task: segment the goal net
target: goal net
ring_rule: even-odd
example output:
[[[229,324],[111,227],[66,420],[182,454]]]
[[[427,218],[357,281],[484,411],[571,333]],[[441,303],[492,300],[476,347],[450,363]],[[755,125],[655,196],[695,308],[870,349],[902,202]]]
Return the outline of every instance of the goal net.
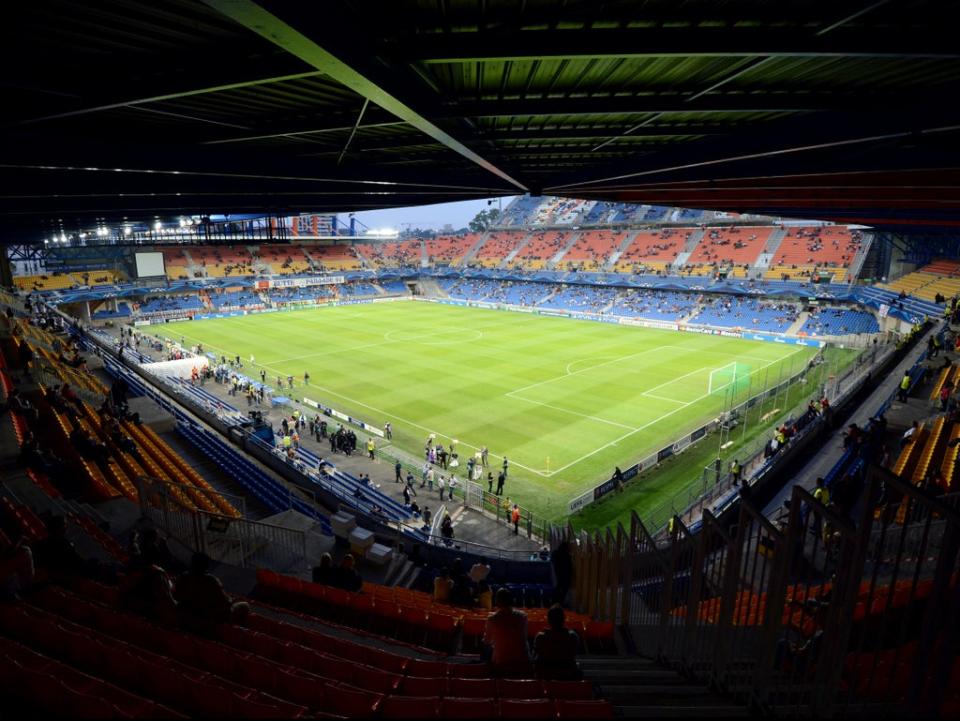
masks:
[[[708,393],[712,394],[732,392],[735,394],[749,387],[751,370],[749,365],[738,362],[733,362],[710,372],[708,382]]]

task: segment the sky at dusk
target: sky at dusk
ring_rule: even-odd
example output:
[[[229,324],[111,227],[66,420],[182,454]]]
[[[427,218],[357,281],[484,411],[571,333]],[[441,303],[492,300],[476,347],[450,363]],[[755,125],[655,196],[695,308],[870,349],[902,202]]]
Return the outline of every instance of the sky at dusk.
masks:
[[[468,223],[477,213],[490,207],[497,207],[502,203],[503,209],[514,199],[505,197],[501,200],[497,197],[489,207],[486,199],[389,209],[357,212],[354,217],[370,229],[390,228],[398,231],[405,230],[408,223],[411,228],[434,229],[438,230],[448,223],[455,229],[466,227]],[[339,222],[349,226],[349,214],[341,213],[338,217]]]

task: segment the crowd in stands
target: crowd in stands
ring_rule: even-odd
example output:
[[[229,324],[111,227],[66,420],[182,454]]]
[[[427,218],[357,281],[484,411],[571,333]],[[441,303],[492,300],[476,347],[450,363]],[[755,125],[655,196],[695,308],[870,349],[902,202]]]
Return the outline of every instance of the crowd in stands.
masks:
[[[752,298],[742,298],[730,296],[725,296],[705,301],[701,310],[692,318],[691,322],[709,325],[731,327],[773,332],[784,332],[799,318],[799,309],[791,303],[763,301]]]
[[[877,333],[880,329],[877,320],[872,314],[862,311],[838,308],[824,308],[811,311],[809,317],[804,323],[799,332],[814,336],[821,335],[842,335],[860,333]]]

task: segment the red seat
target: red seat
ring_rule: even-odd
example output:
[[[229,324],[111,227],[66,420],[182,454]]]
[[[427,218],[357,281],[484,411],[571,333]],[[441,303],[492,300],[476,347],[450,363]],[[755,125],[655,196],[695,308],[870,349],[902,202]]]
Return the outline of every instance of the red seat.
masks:
[[[335,713],[352,718],[368,718],[373,716],[383,698],[382,694],[376,694],[340,684],[328,684],[325,689],[325,697],[327,701],[327,707]]]
[[[439,717],[440,698],[436,696],[426,697],[400,696],[387,696],[380,705],[380,717],[390,719],[412,719],[429,718],[434,719]]]
[[[449,677],[466,678],[490,678],[493,674],[491,668],[487,663],[447,663],[448,673]]]
[[[484,679],[478,678],[450,678],[447,685],[448,695],[467,698],[492,698],[496,696],[498,690],[496,680],[489,678]]]
[[[232,677],[242,684],[246,686],[271,693],[275,691],[277,682],[277,670],[275,664],[253,658],[237,665],[236,675]]]
[[[257,569],[256,574],[256,580],[257,584],[267,587],[279,585],[279,574],[266,569]]]
[[[308,709],[263,693],[252,695],[244,701],[238,710],[244,718],[264,719],[283,718],[299,718],[307,713]]]
[[[554,703],[546,699],[500,699],[499,704],[499,714],[501,719],[552,719],[554,715]]]
[[[423,696],[442,695],[446,692],[447,684],[447,679],[442,677],[426,677],[404,676],[400,685],[399,692],[405,695],[412,696]]]
[[[446,662],[413,658],[408,661],[405,671],[406,676],[427,677],[445,677],[447,674],[447,668],[448,664]]]
[[[613,708],[609,701],[603,700],[557,700],[555,704],[558,719],[608,719],[613,718]]]
[[[491,698],[468,698],[446,697],[441,702],[441,717],[445,719],[492,719],[496,717],[497,707],[496,702]]]
[[[303,705],[311,709],[317,709],[325,706],[325,685],[317,676],[298,673],[292,673],[279,669],[276,674],[276,691],[278,695],[295,703]]]
[[[399,675],[390,673],[364,665],[356,665],[354,669],[353,679],[352,684],[360,688],[385,694],[394,693],[397,689],[401,678]]]
[[[544,690],[541,681],[527,679],[523,680],[505,679],[499,679],[497,683],[498,689],[498,696],[503,699],[536,699],[544,697]]]

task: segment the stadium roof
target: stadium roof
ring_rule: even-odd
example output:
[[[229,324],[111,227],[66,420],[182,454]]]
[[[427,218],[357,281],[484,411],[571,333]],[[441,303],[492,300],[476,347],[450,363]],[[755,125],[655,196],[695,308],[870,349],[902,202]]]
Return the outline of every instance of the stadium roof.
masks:
[[[960,44],[956,38],[958,3],[941,0],[873,0],[814,2],[739,0],[329,0],[303,3],[268,0],[37,0],[5,6],[3,133],[0,137],[0,216],[5,238],[42,231],[51,224],[207,212],[320,212],[380,208],[526,192],[856,222],[909,231],[953,230],[960,221]]]

